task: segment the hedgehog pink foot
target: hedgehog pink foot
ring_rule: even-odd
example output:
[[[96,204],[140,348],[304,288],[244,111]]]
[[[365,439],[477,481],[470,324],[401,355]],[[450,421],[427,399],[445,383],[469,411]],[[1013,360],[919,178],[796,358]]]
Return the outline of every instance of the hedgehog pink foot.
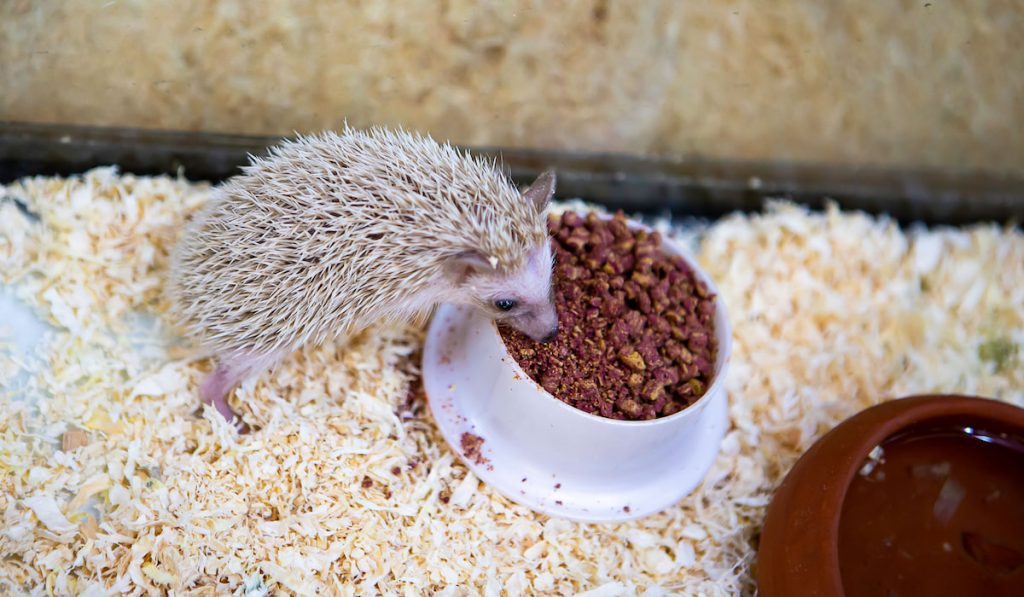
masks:
[[[246,368],[235,365],[227,365],[219,364],[214,371],[204,381],[201,386],[201,395],[203,403],[213,405],[220,414],[229,422],[233,422],[240,433],[248,433],[249,429],[238,414],[233,411],[227,402],[228,395],[237,383],[241,381],[246,372]]]

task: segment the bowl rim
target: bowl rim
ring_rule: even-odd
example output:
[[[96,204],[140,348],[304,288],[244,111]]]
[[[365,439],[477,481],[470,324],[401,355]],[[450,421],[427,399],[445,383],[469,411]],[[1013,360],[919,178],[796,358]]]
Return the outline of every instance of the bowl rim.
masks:
[[[724,386],[732,356],[732,328],[724,300],[718,288],[711,278],[699,265],[696,260],[675,238],[656,230],[626,215],[627,225],[652,233],[656,232],[660,235],[663,249],[667,247],[676,255],[684,259],[699,280],[704,283],[714,296],[716,313],[721,312],[722,326],[713,325],[713,333],[718,343],[715,365],[720,361],[722,366],[714,373],[713,380],[698,399],[680,411],[671,415],[648,420],[628,420],[612,419],[583,411],[555,397],[523,370],[517,359],[509,352],[508,347],[501,335],[497,320],[488,319],[488,328],[496,337],[501,349],[502,361],[511,365],[515,374],[532,383],[537,391],[547,399],[556,402],[559,408],[567,409],[590,420],[614,426],[622,426],[632,428],[652,427],[671,424],[701,410],[716,392],[724,392]],[[614,218],[614,214],[608,214],[593,210],[601,218],[607,220]],[[583,218],[587,216],[574,209],[567,209],[563,211],[574,211]]]
[[[757,582],[759,594],[766,597],[797,594],[812,595],[843,595],[838,540],[843,501],[854,478],[872,449],[899,432],[933,420],[960,417],[988,420],[1024,431],[1024,409],[1003,401],[971,395],[951,394],[919,394],[891,400],[866,408],[843,421],[820,438],[800,457],[778,487],[766,512],[757,554]],[[808,482],[813,482],[813,491],[806,491]]]

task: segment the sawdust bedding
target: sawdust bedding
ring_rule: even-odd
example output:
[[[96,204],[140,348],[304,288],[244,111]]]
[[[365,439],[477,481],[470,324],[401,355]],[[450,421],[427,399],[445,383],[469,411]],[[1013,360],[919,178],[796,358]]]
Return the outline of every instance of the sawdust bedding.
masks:
[[[382,326],[346,343],[309,348],[293,356],[276,376],[245,385],[237,401],[257,432],[240,438],[211,409],[199,410],[196,387],[210,363],[193,359],[160,318],[167,254],[186,216],[202,205],[210,188],[178,179],[134,177],[105,167],[71,179],[29,179],[3,189],[40,218],[29,218],[12,200],[0,203],[0,270],[4,284],[55,327],[28,358],[8,349],[0,359],[4,395],[0,399],[0,592],[46,594],[466,594],[707,595],[751,593],[758,529],[773,489],[801,452],[839,420],[870,404],[906,394],[937,391],[977,393],[1024,405],[1024,380],[1018,348],[1024,341],[1024,234],[995,226],[904,231],[887,221],[835,210],[814,214],[781,202],[759,215],[730,217],[710,225],[675,226],[721,289],[735,326],[735,355],[729,381],[731,426],[717,461],[699,490],[665,512],[629,524],[578,524],[537,515],[509,502],[478,482],[439,437],[421,400],[410,394],[422,329]],[[157,318],[145,334],[130,323],[141,314]]]

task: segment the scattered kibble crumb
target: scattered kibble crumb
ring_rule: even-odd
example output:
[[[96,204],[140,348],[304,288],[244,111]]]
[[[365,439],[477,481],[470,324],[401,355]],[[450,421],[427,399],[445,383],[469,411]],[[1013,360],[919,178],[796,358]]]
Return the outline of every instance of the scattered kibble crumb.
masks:
[[[485,440],[481,437],[465,431],[460,438],[460,443],[464,456],[479,465],[487,464],[490,461],[482,455],[481,450]]]

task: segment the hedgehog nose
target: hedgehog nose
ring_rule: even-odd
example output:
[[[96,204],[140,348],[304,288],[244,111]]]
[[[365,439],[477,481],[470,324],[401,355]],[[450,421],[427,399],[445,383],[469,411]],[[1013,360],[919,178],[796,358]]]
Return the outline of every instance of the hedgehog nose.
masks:
[[[543,343],[548,343],[552,341],[557,337],[559,330],[557,324],[549,333],[548,335],[544,337],[541,341]]]

